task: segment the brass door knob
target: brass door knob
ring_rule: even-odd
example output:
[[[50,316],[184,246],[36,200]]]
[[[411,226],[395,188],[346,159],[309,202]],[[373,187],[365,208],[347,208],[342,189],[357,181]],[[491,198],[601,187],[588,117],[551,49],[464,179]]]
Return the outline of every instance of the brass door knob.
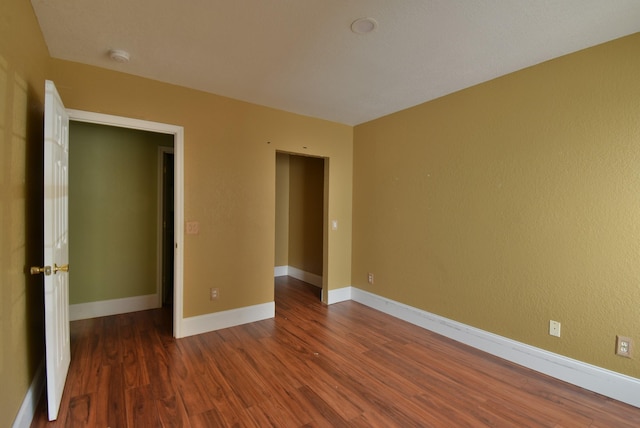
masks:
[[[69,264],[63,265],[64,266],[59,266],[56,264],[54,264],[53,271],[53,272],[55,275],[58,271],[67,272],[69,271]]]
[[[30,268],[30,273],[33,275],[41,274],[42,273],[47,276],[52,274],[52,270],[51,266],[47,266],[41,267],[34,266]]]

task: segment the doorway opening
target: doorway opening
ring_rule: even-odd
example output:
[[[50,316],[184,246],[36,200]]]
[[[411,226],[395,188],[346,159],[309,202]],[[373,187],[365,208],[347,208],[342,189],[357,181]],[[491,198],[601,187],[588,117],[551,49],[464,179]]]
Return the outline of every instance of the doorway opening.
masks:
[[[133,213],[136,196],[109,206],[109,210],[114,214],[105,221],[109,222],[118,214],[122,214],[120,224],[139,240],[155,241],[157,245],[152,247],[148,245],[145,251],[151,251],[147,259],[153,266],[153,272],[148,274],[154,278],[154,294],[121,299],[117,296],[107,302],[121,303],[138,302],[142,299],[154,300],[155,307],[160,307],[165,303],[173,306],[173,337],[182,337],[183,307],[183,231],[181,226],[184,218],[184,197],[183,193],[184,173],[184,151],[183,128],[178,126],[89,112],[74,110],[67,110],[71,122],[104,125],[116,129],[126,128],[130,130],[145,131],[162,135],[171,144],[156,144],[153,149],[158,155],[152,156],[151,163],[159,170],[158,174],[146,178],[155,188],[145,191],[138,191],[138,198],[152,201],[154,214],[151,221],[146,220],[154,226],[150,229],[145,227],[143,220],[127,220]],[[142,281],[149,281],[142,273],[133,273],[135,269],[126,270],[118,266],[108,275],[118,275],[118,269],[123,270],[122,275],[142,275]],[[119,186],[115,183],[104,183],[110,192],[117,193],[123,189],[127,182]],[[120,165],[111,163],[113,175],[120,174]],[[165,223],[170,230],[165,233],[160,233]],[[93,266],[103,261],[92,260]],[[164,175],[165,165],[167,170],[166,178]],[[102,157],[101,162],[108,161]],[[164,149],[157,148],[164,145]]]
[[[325,268],[326,223],[325,194],[325,158],[277,152],[276,157],[276,193],[275,262],[274,277],[288,276],[312,285],[321,290],[317,295],[322,296],[323,280]]]

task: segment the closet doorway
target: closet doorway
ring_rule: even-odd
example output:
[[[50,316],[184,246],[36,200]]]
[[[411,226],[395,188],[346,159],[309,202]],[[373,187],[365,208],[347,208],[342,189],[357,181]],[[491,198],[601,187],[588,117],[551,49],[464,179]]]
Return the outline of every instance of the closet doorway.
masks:
[[[323,284],[325,246],[325,166],[326,158],[276,152],[276,187],[275,276],[290,276],[320,288]]]

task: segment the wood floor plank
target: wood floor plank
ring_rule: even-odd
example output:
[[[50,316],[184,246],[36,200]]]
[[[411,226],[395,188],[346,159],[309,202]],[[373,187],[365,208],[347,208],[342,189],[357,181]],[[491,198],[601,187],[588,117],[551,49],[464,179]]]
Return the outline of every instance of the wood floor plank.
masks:
[[[211,410],[188,417],[192,428],[200,428],[223,427],[235,426],[250,427],[257,427],[254,423],[249,424],[245,422],[242,425],[238,424],[230,424],[222,418],[220,412],[215,408],[211,409]]]
[[[218,375],[222,375],[226,381],[226,385],[233,391],[235,396],[241,401],[244,408],[250,407],[270,398],[269,387],[263,377],[258,373],[251,359],[247,359],[245,355],[225,338],[224,333],[211,336],[219,340],[217,342],[209,342],[206,337],[200,337],[201,341],[200,345],[206,350],[210,356],[204,359],[210,358],[212,364],[211,369]],[[215,347],[210,346],[212,343],[216,343]]]
[[[126,389],[125,396],[127,423],[127,427],[156,427],[160,426],[160,421],[159,414],[156,407],[156,403],[149,384]]]
[[[175,396],[175,389],[171,377],[171,369],[169,361],[155,330],[142,330],[139,335],[141,347],[145,350],[145,354],[149,356],[144,359],[145,365],[154,398],[159,399],[169,398]]]
[[[101,333],[103,338],[102,353],[103,364],[110,365],[122,363],[122,348],[119,336],[118,321],[118,317],[103,317],[98,320],[102,323]]]
[[[236,357],[251,365],[259,377],[263,378],[263,393],[252,407],[260,407],[263,402],[279,404],[286,402],[289,406],[293,405],[291,398],[291,394],[297,387],[301,386],[301,381],[289,375],[286,366],[264,347],[260,343],[255,346],[247,346],[235,349]],[[215,352],[210,352],[210,357],[212,360],[212,369],[217,370],[224,370],[223,366],[218,367],[217,362],[221,361],[223,358],[217,356],[217,352],[228,353],[223,345]],[[222,371],[218,371],[215,377],[223,378],[224,376]],[[242,394],[239,387],[234,387],[233,391]],[[251,385],[249,385],[250,390],[255,388]],[[238,407],[239,401],[233,406]],[[228,398],[224,398],[228,405]],[[301,417],[305,413],[300,413]]]
[[[208,411],[216,407],[216,400],[220,400],[227,396],[229,404],[234,405],[233,399],[225,394],[226,380],[224,376],[216,376],[211,373],[215,373],[214,368],[208,366],[208,361],[199,342],[199,338],[195,337],[190,340],[181,340],[179,346],[183,357],[181,362],[184,366],[185,371],[179,376],[171,376],[174,380],[176,387],[182,398],[186,410],[189,417]]]
[[[275,280],[276,318],[176,340],[172,336],[172,313],[162,309],[73,322],[71,326],[72,359],[58,421],[47,422],[44,402],[39,403],[32,427],[106,426],[111,427],[342,427],[639,427],[640,409],[550,378],[350,301],[327,306],[321,303],[319,289],[286,276]]]
[[[125,398],[124,371],[121,363],[111,366],[107,366],[109,370],[108,386],[98,389],[99,397],[103,397],[100,402],[101,407],[106,413],[106,426],[111,427],[126,426],[126,403]],[[99,416],[98,421],[103,420]]]
[[[95,385],[95,390],[94,392],[95,398],[93,402],[91,411],[95,413],[96,426],[110,426],[109,421],[110,410],[109,405],[112,400],[110,396],[111,388],[111,366],[101,366],[99,371],[95,374],[98,376],[94,379]],[[117,409],[119,413],[123,413],[124,407]],[[116,388],[120,389],[119,384]]]
[[[336,409],[324,400],[312,389],[307,386],[304,386],[298,389],[301,395],[320,417],[317,421],[321,420],[333,427],[344,427],[348,426],[347,420],[346,420],[339,414],[337,409]]]
[[[156,399],[156,408],[158,412],[158,417],[162,427],[188,428],[191,427],[187,413],[180,395],[173,395],[173,396]],[[111,425],[115,427],[120,425]]]
[[[93,410],[95,398],[95,394],[93,393],[75,396],[71,399],[69,405],[69,410],[66,416],[64,426],[69,428],[92,427],[96,426],[95,413]]]
[[[129,388],[141,386],[150,384],[147,370],[146,357],[140,338],[141,325],[133,324],[128,322],[118,328],[122,352],[121,351],[124,376],[125,388]]]

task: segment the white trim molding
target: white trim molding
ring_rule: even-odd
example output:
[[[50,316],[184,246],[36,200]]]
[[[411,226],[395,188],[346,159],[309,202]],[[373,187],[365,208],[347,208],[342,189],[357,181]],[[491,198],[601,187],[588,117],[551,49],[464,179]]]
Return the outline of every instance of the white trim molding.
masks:
[[[31,426],[38,404],[44,390],[45,383],[44,362],[43,360],[38,366],[31,384],[23,400],[23,402],[13,423],[12,428],[27,428]]]
[[[182,337],[184,270],[184,171],[185,167],[184,160],[184,128],[180,126],[150,121],[71,109],[67,109],[70,120],[75,121],[91,123],[142,130],[173,135],[174,139],[174,240],[175,244],[174,257],[173,335],[177,338]]]
[[[323,277],[318,275],[303,271],[294,267],[288,266],[276,266],[274,269],[274,277],[290,276],[320,288],[322,288],[322,283]],[[328,305],[341,302],[351,300],[351,286],[328,291]]]
[[[320,288],[322,288],[322,284],[323,276],[304,271],[300,269],[290,266],[276,266],[274,269],[274,277],[289,276]]]
[[[315,286],[322,288],[322,276],[308,272],[302,270],[288,265],[288,275],[294,278]]]
[[[640,408],[640,379],[624,375],[500,336],[376,295],[354,287],[350,290],[352,300],[462,343],[509,361],[566,382],[631,405]]]
[[[274,269],[274,277],[277,277],[288,276],[288,271],[289,267],[287,266],[275,266]]]
[[[154,294],[100,301],[77,304],[70,305],[69,310],[69,315],[70,321],[73,321],[98,317],[114,315],[157,308],[160,308],[158,293]]]
[[[345,301],[352,300],[352,287],[348,286],[350,287],[345,287],[337,289],[329,290],[328,293],[328,305]]]
[[[192,317],[184,318],[182,326],[183,328],[181,337],[185,337],[200,334],[231,327],[272,318],[275,318],[275,301],[267,303],[207,314]]]

